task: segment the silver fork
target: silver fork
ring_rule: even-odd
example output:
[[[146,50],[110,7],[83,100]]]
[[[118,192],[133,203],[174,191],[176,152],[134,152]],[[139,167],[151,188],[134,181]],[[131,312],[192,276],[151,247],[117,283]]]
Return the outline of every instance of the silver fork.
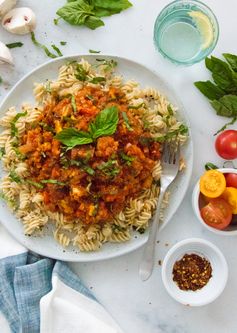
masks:
[[[163,147],[163,155],[161,163],[162,169],[162,174],[160,180],[160,192],[158,200],[157,205],[156,211],[150,229],[147,243],[146,243],[139,269],[139,275],[143,281],[147,280],[151,275],[153,270],[154,262],[154,257],[156,237],[157,231],[159,226],[161,205],[163,200],[164,195],[167,189],[176,177],[179,169],[180,153],[180,146],[173,142],[171,143],[165,143]]]

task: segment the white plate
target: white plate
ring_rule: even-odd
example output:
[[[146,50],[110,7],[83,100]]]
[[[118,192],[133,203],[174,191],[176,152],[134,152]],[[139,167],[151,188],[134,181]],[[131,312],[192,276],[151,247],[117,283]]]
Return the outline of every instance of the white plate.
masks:
[[[59,67],[67,61],[72,60],[76,60],[81,57],[85,58],[90,62],[95,62],[97,58],[113,59],[117,61],[118,65],[116,71],[123,75],[125,79],[134,79],[138,81],[142,87],[153,87],[157,89],[169,99],[171,103],[179,108],[179,118],[189,126],[189,122],[184,107],[164,81],[155,72],[136,62],[123,58],[114,56],[94,55],[79,55],[62,57],[46,63],[37,68],[21,79],[9,93],[0,106],[0,115],[2,116],[9,107],[14,105],[18,107],[24,102],[34,103],[33,92],[33,87],[34,83],[44,82],[47,79],[55,79],[57,75]],[[48,234],[43,237],[25,236],[21,222],[13,215],[4,202],[0,202],[0,219],[2,223],[12,235],[23,245],[33,251],[42,255],[65,261],[70,261],[85,262],[102,260],[122,255],[132,251],[142,246],[147,241],[147,232],[142,235],[134,232],[132,239],[124,243],[109,243],[105,244],[100,251],[88,253],[81,252],[72,247],[65,250],[53,239],[52,235]],[[172,186],[171,191],[170,206],[166,209],[164,222],[161,227],[162,230],[171,219],[174,214],[181,203],[188,187],[192,171],[193,159],[193,148],[191,136],[188,142],[183,149],[183,154],[187,164],[185,172],[179,175]],[[4,171],[0,170],[2,176]]]

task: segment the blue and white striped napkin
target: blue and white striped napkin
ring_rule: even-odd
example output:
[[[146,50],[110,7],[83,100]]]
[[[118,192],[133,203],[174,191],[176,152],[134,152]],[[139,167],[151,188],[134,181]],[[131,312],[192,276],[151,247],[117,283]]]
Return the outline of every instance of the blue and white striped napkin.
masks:
[[[72,272],[66,263],[38,256],[29,252],[10,237],[8,233],[0,225],[0,332],[3,333],[71,333],[123,333],[112,318],[103,307],[83,284],[77,275]]]

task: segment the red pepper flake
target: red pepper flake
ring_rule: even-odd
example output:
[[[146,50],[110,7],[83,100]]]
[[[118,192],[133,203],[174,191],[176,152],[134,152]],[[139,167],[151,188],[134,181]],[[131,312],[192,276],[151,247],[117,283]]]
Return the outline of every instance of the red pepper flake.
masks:
[[[173,280],[178,286],[182,290],[190,290],[194,291],[203,288],[208,282],[212,276],[212,268],[210,262],[206,259],[196,254],[186,254],[178,261],[176,261],[173,267]]]

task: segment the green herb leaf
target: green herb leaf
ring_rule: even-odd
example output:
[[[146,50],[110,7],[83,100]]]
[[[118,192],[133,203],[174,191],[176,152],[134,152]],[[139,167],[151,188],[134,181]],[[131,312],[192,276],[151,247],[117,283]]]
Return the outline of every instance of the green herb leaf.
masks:
[[[96,59],[97,62],[99,62],[98,66],[103,66],[104,73],[105,72],[109,72],[113,70],[117,65],[117,62],[115,60],[111,59],[112,60],[100,59]]]
[[[223,55],[226,60],[234,71],[237,72],[237,56],[232,54],[226,53],[223,54]]]
[[[174,112],[170,104],[167,106],[167,109],[169,116],[173,116],[174,114]]]
[[[227,127],[234,124],[237,120],[237,116],[235,117],[231,120],[231,121],[227,123],[214,134],[214,136],[215,136],[226,129]]]
[[[97,115],[95,121],[89,125],[89,128],[92,138],[95,139],[101,136],[106,136],[114,134],[117,128],[118,120],[119,120],[118,113],[118,109],[116,106],[112,106],[104,109]]]
[[[200,90],[202,94],[206,96],[209,100],[217,100],[225,95],[225,92],[219,87],[210,81],[199,81],[194,83],[196,87]]]
[[[63,47],[64,46],[68,43],[65,41],[60,41],[60,43]]]
[[[62,17],[57,17],[59,18],[54,18],[53,22],[54,22],[55,25],[58,25],[58,23],[61,18]]]
[[[1,76],[0,77],[0,84],[4,83],[3,82],[3,80]]]
[[[85,25],[91,29],[95,29],[100,26],[104,25],[103,21],[101,20],[97,17],[95,15],[94,7],[90,5],[86,1],[82,0],[79,0],[75,1],[69,2],[57,11],[57,15],[61,17],[67,22],[72,25]]]
[[[99,27],[104,26],[104,22],[96,16],[90,16],[86,18],[85,22],[85,26],[86,26],[91,29],[94,30]]]
[[[93,0],[92,3],[93,3],[95,7],[96,15],[100,17],[113,15],[114,14],[120,13],[121,11],[126,9],[132,6],[132,4],[127,0],[119,0],[121,1],[115,0]]]
[[[79,131],[73,128],[68,128],[64,129],[54,137],[65,145],[71,148],[72,148],[78,145],[82,145],[91,143],[93,140],[90,134],[90,133]]]
[[[103,162],[99,165],[96,167],[106,175],[110,177],[115,177],[118,173],[119,175],[120,170],[118,166],[118,164],[117,160],[110,160],[106,162]]]
[[[22,42],[13,42],[15,43],[10,43],[5,45],[10,49],[14,48],[21,47],[24,45]]]
[[[6,151],[5,153],[5,148],[0,148],[0,159],[3,159],[1,158],[5,155]]]
[[[44,45],[40,43],[36,40],[35,35],[33,31],[31,31],[31,39],[34,45],[41,48],[42,49],[43,49],[46,55],[51,58],[57,58],[57,55],[54,54],[50,52],[48,48]]]
[[[94,169],[87,165],[85,165],[82,167],[84,171],[85,170],[89,175],[94,175],[95,173]]]
[[[89,81],[90,83],[97,84],[103,82],[105,82],[106,78],[105,80],[105,77],[95,77],[90,80]]]
[[[206,163],[205,165],[205,169],[208,170],[206,171],[214,169],[218,169],[218,167],[212,163],[208,162],[210,163]]]
[[[233,72],[227,63],[213,56],[210,57],[212,58],[206,58],[205,63],[206,63],[206,67],[212,72],[212,75],[213,79],[217,86],[218,86],[225,91],[229,93],[237,93],[237,87],[234,82],[233,77]]]
[[[16,124],[19,119],[19,118],[23,117],[27,115],[27,112],[26,111],[22,113],[17,113],[17,114],[13,119],[10,124],[11,128],[11,135],[12,137],[17,136],[18,136],[18,130],[16,126]]]
[[[63,56],[63,55],[59,48],[54,44],[52,44],[51,47],[55,50],[59,57]]]
[[[77,64],[76,69],[75,75],[76,79],[80,80],[81,81],[85,81],[87,77],[87,72],[83,67],[81,64]]]
[[[132,161],[136,160],[135,159],[135,157],[127,155],[123,152],[120,152],[120,155],[123,160],[126,161],[126,164],[131,165]]]
[[[66,183],[58,181],[59,180],[52,179],[48,179],[46,180],[41,180],[41,183],[44,184],[53,184],[63,186],[67,185]]]
[[[123,111],[122,114],[122,116],[124,120],[126,128],[130,131],[133,131],[132,127],[130,125],[129,120],[127,116],[127,113]]]
[[[139,109],[144,106],[144,103],[142,103],[136,106],[134,106],[132,105],[128,106],[128,109],[135,109],[135,110]]]
[[[41,184],[34,181],[27,179],[29,180],[26,180],[27,183],[31,185],[36,187],[37,188],[41,189],[44,188],[44,185]]]
[[[19,183],[22,183],[22,178],[18,175],[16,173],[13,169],[11,172],[10,170],[9,177],[13,182]]]
[[[47,93],[51,93],[52,92],[51,89],[51,82],[49,81],[47,81],[45,86],[45,90]]]
[[[226,95],[224,96],[218,100],[215,100],[211,101],[211,103],[213,107],[216,111],[217,115],[223,116],[226,117],[233,117],[237,116],[237,96],[235,95]]]
[[[73,94],[71,97],[71,103],[73,110],[74,113],[78,112],[77,111],[77,107],[75,97]]]
[[[95,50],[89,49],[89,53],[96,54],[98,54],[102,51],[97,51]]]

